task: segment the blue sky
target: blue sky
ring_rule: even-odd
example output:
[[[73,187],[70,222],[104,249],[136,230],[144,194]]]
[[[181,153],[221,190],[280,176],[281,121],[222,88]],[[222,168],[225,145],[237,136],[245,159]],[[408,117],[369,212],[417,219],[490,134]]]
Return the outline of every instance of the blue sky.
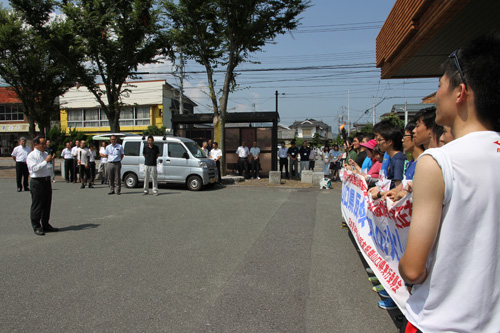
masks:
[[[421,98],[433,93],[437,88],[438,79],[380,80],[380,70],[375,67],[375,41],[382,25],[393,7],[395,0],[352,0],[348,1],[312,0],[312,7],[303,12],[301,24],[298,29],[290,34],[279,36],[273,44],[267,45],[262,52],[253,54],[253,60],[261,62],[261,64],[243,64],[237,69],[272,69],[264,72],[242,72],[237,79],[241,89],[230,95],[228,108],[230,112],[247,111],[275,111],[275,90],[279,91],[279,111],[282,125],[291,125],[294,121],[309,118],[321,120],[332,126],[335,133],[338,123],[338,116],[342,111],[346,120],[348,105],[351,122],[365,123],[373,121],[371,110],[375,101],[377,120],[380,115],[389,111],[393,104],[410,103],[420,103]],[[185,94],[198,103],[197,112],[211,112],[209,100],[206,96],[206,74],[190,74],[185,80]],[[139,70],[164,73],[172,70],[171,64],[156,64]],[[171,75],[144,75],[142,79],[165,79],[175,86],[179,81]],[[188,59],[185,71],[201,71],[202,67]],[[289,71],[276,71],[280,68],[293,68]],[[329,66],[329,68],[316,69],[321,66]],[[5,8],[6,1],[0,0]],[[218,81],[223,82],[221,76]]]

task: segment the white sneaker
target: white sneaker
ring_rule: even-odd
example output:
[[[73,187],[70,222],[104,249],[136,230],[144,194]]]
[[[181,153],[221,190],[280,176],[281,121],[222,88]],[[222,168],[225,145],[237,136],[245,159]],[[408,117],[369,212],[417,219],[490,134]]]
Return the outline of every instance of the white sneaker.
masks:
[[[145,191],[144,190],[143,195],[148,195],[148,193],[149,192]]]
[[[259,177],[257,177],[257,179],[262,179]]]

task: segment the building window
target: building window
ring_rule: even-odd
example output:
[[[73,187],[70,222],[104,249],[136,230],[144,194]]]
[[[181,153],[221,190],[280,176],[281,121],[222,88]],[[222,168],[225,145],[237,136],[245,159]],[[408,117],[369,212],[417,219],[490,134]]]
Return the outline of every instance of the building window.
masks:
[[[109,126],[108,118],[104,112],[100,109],[82,109],[78,110],[67,110],[67,119],[68,127],[74,128],[89,127],[105,127]],[[119,122],[121,126],[139,126],[150,125],[151,122],[150,117],[150,107],[130,107],[122,109]]]
[[[304,137],[311,137],[311,129],[302,129],[303,138]]]
[[[17,105],[0,105],[0,121],[23,121],[24,119],[24,115],[21,108]]]

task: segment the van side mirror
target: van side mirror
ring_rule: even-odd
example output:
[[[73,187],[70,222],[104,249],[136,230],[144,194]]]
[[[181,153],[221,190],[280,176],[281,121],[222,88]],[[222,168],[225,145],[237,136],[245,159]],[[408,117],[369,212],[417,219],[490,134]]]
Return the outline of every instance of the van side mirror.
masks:
[[[184,152],[182,156],[183,158],[188,159],[189,159],[189,156],[187,152]]]

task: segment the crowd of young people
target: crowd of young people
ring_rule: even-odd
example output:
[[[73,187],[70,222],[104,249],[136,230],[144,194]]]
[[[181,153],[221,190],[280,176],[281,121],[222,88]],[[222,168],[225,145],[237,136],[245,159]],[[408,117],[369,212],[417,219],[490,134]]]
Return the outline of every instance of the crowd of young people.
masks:
[[[391,199],[396,202],[411,192],[413,203],[411,219],[405,252],[399,262],[399,272],[411,294],[404,309],[406,318],[400,332],[498,332],[500,327],[500,185],[497,166],[500,162],[500,78],[500,35],[490,34],[475,39],[451,54],[442,66],[443,72],[436,95],[436,108],[421,109],[403,131],[388,121],[382,121],[373,127],[377,146],[367,147],[369,157],[382,163],[378,176],[351,160],[345,166],[364,176],[371,188],[369,192],[373,200]],[[397,307],[380,285],[373,288],[388,299],[379,302],[379,307],[392,309]],[[383,156],[377,154],[377,147]]]

